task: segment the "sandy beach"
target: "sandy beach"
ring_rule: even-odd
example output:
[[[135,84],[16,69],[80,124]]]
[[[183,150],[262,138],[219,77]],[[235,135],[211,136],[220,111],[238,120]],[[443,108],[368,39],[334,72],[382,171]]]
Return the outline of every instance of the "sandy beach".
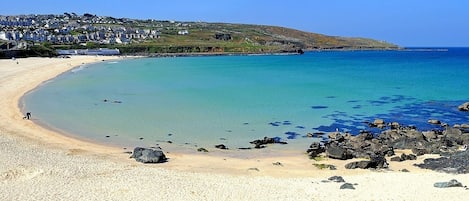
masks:
[[[192,154],[174,153],[167,153],[168,162],[161,164],[141,164],[132,159],[122,148],[103,145],[74,138],[46,129],[29,120],[24,121],[19,102],[22,96],[42,83],[80,65],[123,58],[115,57],[76,56],[71,58],[30,58],[11,60],[0,60],[0,200],[467,200],[468,190],[460,187],[446,188],[436,188],[432,185],[437,182],[446,182],[454,178],[464,185],[469,185],[469,175],[453,175],[416,168],[413,164],[422,162],[424,158],[433,156],[419,157],[417,161],[391,162],[388,170],[346,170],[343,166],[353,160],[342,161],[328,159],[321,161],[310,160],[305,154],[283,154],[277,157],[240,158],[225,157],[222,150],[217,153],[196,153]],[[342,176],[346,182],[354,184],[355,190],[339,189],[343,183],[323,182],[332,176]],[[321,170],[311,164],[320,163],[335,165],[338,170]],[[269,151],[267,147],[263,150],[250,150],[246,152]],[[410,172],[402,172],[404,168]],[[278,162],[282,165],[273,165]]]

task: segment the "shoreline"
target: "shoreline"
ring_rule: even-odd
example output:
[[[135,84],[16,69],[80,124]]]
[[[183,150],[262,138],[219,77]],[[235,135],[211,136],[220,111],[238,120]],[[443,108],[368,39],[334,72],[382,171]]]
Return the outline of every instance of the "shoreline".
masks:
[[[24,94],[34,89],[44,82],[85,63],[90,63],[119,58],[112,57],[79,56],[68,59],[56,58],[36,58],[18,59],[19,64],[10,60],[0,60],[0,94],[3,98],[0,102],[0,107],[5,108],[0,115],[0,154],[0,200],[21,199],[58,200],[65,198],[76,200],[103,199],[115,199],[128,200],[132,198],[159,199],[245,200],[259,199],[264,200],[280,199],[309,200],[315,199],[352,200],[386,200],[390,199],[407,200],[439,200],[443,199],[462,200],[467,191],[460,188],[436,189],[432,186],[434,182],[448,181],[454,178],[466,185],[469,185],[469,178],[464,175],[453,175],[421,169],[411,165],[431,156],[419,157],[418,161],[390,162],[390,169],[381,171],[361,170],[346,170],[343,165],[354,160],[345,161],[328,159],[317,162],[335,165],[338,170],[320,170],[311,164],[316,162],[305,155],[256,158],[243,159],[217,156],[213,154],[196,153],[192,154],[176,153],[165,153],[170,161],[162,164],[141,164],[132,159],[120,148],[84,141],[49,130],[31,121],[23,120],[19,102]],[[341,175],[347,182],[358,183],[355,191],[339,190],[339,184],[320,182],[333,175]],[[147,187],[137,186],[146,182],[154,185]],[[268,148],[261,150],[249,150],[269,152]],[[278,161],[283,165],[272,165]],[[406,168],[410,173],[401,172]],[[164,185],[159,189],[157,184]]]

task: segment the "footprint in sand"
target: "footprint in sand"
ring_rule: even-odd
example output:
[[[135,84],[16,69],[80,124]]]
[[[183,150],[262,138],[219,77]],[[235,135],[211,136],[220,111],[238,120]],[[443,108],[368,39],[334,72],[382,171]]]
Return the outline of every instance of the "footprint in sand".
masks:
[[[28,180],[36,177],[44,172],[42,169],[38,169],[33,167],[26,168],[28,167],[17,167],[19,168],[9,170],[4,172],[0,173],[0,181],[4,181],[21,180]]]

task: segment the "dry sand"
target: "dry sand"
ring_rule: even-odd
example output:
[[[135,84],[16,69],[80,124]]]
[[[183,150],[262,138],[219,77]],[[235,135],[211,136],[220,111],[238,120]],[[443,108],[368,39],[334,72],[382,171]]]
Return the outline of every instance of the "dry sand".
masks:
[[[417,161],[391,162],[389,170],[383,171],[361,170],[344,170],[344,164],[351,161],[326,160],[322,161],[311,160],[301,153],[283,155],[279,157],[239,158],[224,157],[223,150],[216,153],[196,153],[192,154],[168,153],[169,162],[162,164],[141,164],[129,159],[122,149],[93,143],[65,136],[38,126],[31,121],[22,119],[23,115],[18,106],[21,96],[44,82],[80,64],[120,58],[112,57],[77,56],[69,59],[49,58],[32,58],[0,61],[0,200],[468,200],[469,191],[464,188],[451,188],[441,189],[433,187],[434,183],[456,179],[465,185],[469,185],[469,176],[440,173],[416,168],[412,164],[422,162],[423,156]],[[355,190],[339,190],[341,183],[322,181],[335,175],[342,176],[346,181],[355,185]],[[321,170],[313,166],[313,162],[336,165],[338,170]],[[282,165],[272,165],[279,161]],[[401,172],[405,168],[411,172]]]

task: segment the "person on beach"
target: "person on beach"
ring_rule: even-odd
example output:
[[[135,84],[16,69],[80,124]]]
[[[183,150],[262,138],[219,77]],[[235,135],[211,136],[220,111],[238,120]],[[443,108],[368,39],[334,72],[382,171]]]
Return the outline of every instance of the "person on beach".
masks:
[[[26,113],[26,118],[29,120],[31,117],[31,113],[29,112]]]

